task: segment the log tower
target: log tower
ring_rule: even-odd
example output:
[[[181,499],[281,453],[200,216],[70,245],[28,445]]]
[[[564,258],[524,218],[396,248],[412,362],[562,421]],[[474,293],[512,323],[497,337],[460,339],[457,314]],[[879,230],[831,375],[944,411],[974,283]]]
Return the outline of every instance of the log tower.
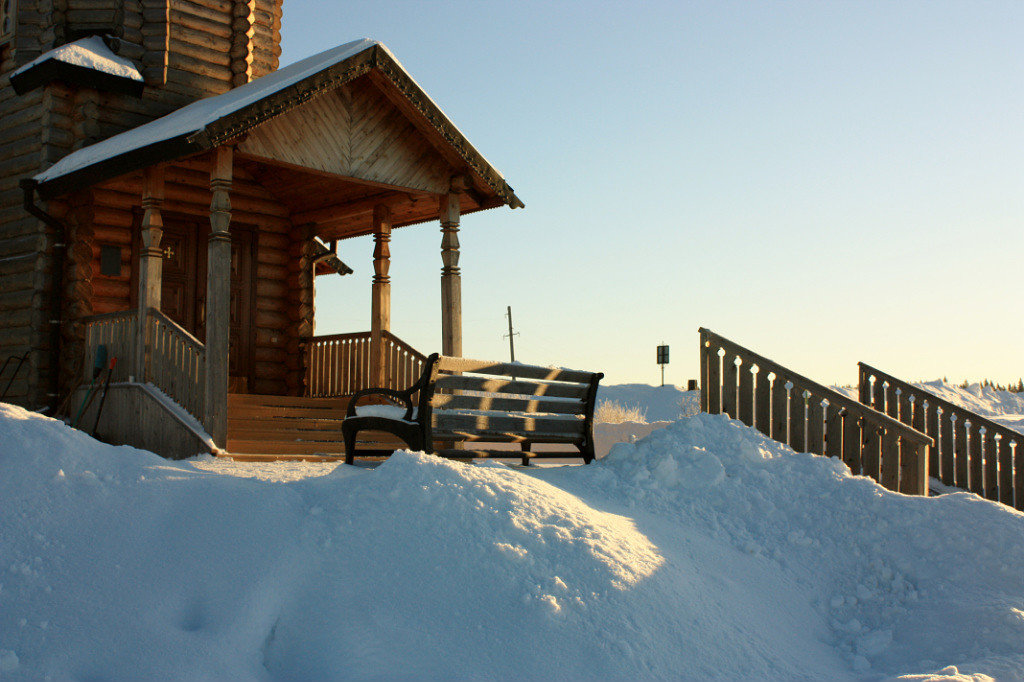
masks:
[[[9,356],[28,356],[4,400],[35,408],[54,403],[60,390],[59,366],[73,366],[81,349],[63,341],[81,336],[73,324],[61,323],[91,314],[91,310],[61,310],[62,305],[89,305],[93,283],[92,265],[99,253],[91,233],[92,216],[76,216],[74,212],[94,210],[86,199],[77,207],[74,198],[29,212],[19,182],[41,172],[71,152],[157,118],[201,98],[216,95],[278,69],[280,50],[281,0],[0,0],[0,319],[0,363]],[[11,372],[10,366],[0,380],[1,391]],[[85,295],[55,296],[54,291],[74,292]]]

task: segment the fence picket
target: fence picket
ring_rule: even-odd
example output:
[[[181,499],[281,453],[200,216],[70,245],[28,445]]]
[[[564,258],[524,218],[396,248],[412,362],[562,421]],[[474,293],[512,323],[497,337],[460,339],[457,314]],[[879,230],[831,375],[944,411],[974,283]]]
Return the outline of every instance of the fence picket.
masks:
[[[771,417],[771,384],[768,371],[759,367],[756,377],[755,400],[755,424],[759,431],[770,437],[772,432]]]
[[[848,410],[844,409],[842,413],[843,441],[843,459],[854,474],[862,474],[862,451],[864,443],[859,417]]]
[[[984,456],[984,460],[985,498],[999,501],[998,453],[997,444],[994,431],[990,429],[986,429],[983,442]]]
[[[843,460],[843,428],[841,412],[841,408],[837,405],[830,403],[827,407],[827,411],[825,421],[825,456],[834,457]]]
[[[824,454],[824,445],[823,428],[824,412],[821,398],[812,394],[808,399],[807,408],[807,426],[806,449],[809,453]]]
[[[968,490],[969,483],[968,448],[966,422],[965,418],[961,414],[954,422],[953,430],[954,438],[954,453],[955,461],[954,463],[955,485]]]
[[[795,384],[790,390],[789,413],[789,423],[790,445],[793,450],[800,452],[806,452],[806,425],[807,401],[804,395],[804,389]]]

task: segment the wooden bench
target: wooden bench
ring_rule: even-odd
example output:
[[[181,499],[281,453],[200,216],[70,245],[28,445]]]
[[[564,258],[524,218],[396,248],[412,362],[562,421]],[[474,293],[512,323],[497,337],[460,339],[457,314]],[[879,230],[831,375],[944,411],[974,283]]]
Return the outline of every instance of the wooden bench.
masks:
[[[532,452],[534,443],[575,445],[586,464],[594,459],[593,415],[598,384],[604,374],[517,364],[474,360],[433,354],[427,358],[422,376],[404,392],[376,387],[359,391],[351,398],[342,426],[347,464],[352,464],[356,455],[357,434],[361,431],[383,431],[397,436],[412,449],[449,457],[500,457],[521,456],[524,466],[534,457],[566,457],[566,452]],[[518,443],[522,450],[484,450],[455,448],[465,442]],[[390,406],[357,407],[357,401],[367,396],[383,397],[392,402]],[[388,455],[391,451],[359,450],[361,456]]]

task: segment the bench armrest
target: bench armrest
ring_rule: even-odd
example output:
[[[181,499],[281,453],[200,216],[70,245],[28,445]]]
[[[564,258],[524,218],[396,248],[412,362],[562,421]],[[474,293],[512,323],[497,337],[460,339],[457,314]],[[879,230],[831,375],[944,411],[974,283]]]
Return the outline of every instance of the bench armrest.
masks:
[[[406,411],[403,419],[406,421],[412,421],[413,404],[411,398],[412,390],[404,391],[400,391],[384,388],[368,388],[356,392],[350,400],[346,413],[346,418],[352,417],[356,416],[356,403],[359,398],[370,395],[383,395],[400,400],[406,407]]]

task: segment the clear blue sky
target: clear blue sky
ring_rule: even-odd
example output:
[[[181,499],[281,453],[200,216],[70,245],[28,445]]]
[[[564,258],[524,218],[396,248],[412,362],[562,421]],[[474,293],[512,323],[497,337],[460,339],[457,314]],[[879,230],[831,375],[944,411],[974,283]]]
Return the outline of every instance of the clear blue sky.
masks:
[[[364,35],[381,40],[518,192],[526,210],[497,209],[464,217],[462,228],[464,355],[492,359],[507,358],[505,306],[514,308],[517,360],[605,371],[605,383],[658,382],[655,346],[664,341],[673,349],[665,380],[681,384],[697,375],[697,327],[707,327],[822,382],[855,383],[858,359],[908,379],[1016,379],[1024,370],[1024,2],[741,2],[323,2],[284,0],[282,65]],[[440,349],[439,226],[425,225],[396,230],[392,242],[393,332],[427,353]],[[369,330],[371,239],[342,241],[342,257],[358,274],[317,279],[317,333]]]

